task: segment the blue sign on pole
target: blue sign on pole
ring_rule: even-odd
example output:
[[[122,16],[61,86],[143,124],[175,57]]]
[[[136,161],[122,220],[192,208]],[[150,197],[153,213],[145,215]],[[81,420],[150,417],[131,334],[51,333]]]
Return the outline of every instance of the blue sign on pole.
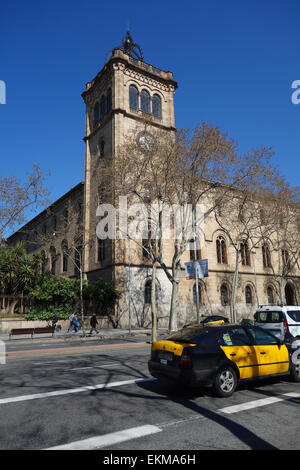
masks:
[[[204,260],[200,260],[197,262],[198,274],[198,278],[201,278],[208,277],[208,259],[202,259]]]
[[[197,270],[199,280],[201,278],[208,277],[208,259],[202,259],[204,260],[199,260],[195,263],[197,263]],[[193,261],[189,262],[186,262],[185,265],[186,280],[192,279],[196,279],[195,270],[195,266]]]

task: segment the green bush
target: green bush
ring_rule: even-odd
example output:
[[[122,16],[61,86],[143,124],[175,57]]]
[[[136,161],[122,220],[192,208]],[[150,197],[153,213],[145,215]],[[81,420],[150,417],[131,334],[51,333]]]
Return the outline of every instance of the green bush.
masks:
[[[55,307],[49,306],[49,308],[48,309],[40,310],[33,310],[29,313],[24,315],[25,320],[43,320],[47,321],[51,320],[52,317],[54,313],[55,313],[59,320],[64,320],[69,318],[73,311],[74,310],[71,305],[66,305],[59,307]]]

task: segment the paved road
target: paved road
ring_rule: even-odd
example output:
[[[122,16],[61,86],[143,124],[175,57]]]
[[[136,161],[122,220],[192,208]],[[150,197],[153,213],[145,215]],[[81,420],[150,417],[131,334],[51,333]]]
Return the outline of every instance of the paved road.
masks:
[[[150,377],[147,368],[150,346],[142,337],[135,341],[121,342],[121,346],[111,341],[84,343],[82,347],[60,344],[57,349],[41,342],[37,343],[34,352],[26,345],[8,346],[8,356],[6,365],[0,365],[0,449],[54,449],[155,450],[181,450],[192,451],[206,449],[300,449],[299,423],[300,386],[288,380],[270,380],[240,387],[232,397],[225,399],[214,397],[208,389],[186,390],[164,386]]]

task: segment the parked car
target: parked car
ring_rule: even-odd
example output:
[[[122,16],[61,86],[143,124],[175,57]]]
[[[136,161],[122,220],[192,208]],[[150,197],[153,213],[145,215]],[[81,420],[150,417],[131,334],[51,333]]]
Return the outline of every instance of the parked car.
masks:
[[[204,325],[208,323],[229,323],[229,319],[223,316],[217,315],[210,315],[212,316],[208,316],[201,320],[199,324]],[[197,326],[198,324],[197,322],[194,322],[184,325],[184,328],[191,326]]]
[[[266,306],[258,309],[254,315],[255,323],[258,326],[268,331],[283,341],[291,341],[295,338],[300,339],[300,306],[285,306],[281,307],[275,306]]]
[[[152,343],[151,357],[148,363],[149,372],[154,377],[161,380],[189,385],[213,386],[215,393],[219,396],[226,397],[231,396],[240,382],[252,379],[256,379],[290,374],[295,381],[300,382],[300,372],[299,363],[294,363],[291,355],[295,352],[291,345],[287,345],[266,330],[256,326],[220,323],[207,323],[209,324],[186,327],[174,333],[166,339]],[[300,347],[299,349],[299,361],[300,363]]]

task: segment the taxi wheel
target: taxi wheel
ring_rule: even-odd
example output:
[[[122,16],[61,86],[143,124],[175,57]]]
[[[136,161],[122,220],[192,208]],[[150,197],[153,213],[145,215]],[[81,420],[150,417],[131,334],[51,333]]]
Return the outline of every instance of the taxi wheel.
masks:
[[[298,359],[297,363],[292,363],[291,367],[290,374],[294,382],[300,382],[300,353],[297,358]]]
[[[217,395],[221,397],[227,397],[231,396],[234,392],[236,388],[237,384],[237,377],[235,371],[229,366],[225,366],[219,370],[216,376],[214,383],[214,390]]]

